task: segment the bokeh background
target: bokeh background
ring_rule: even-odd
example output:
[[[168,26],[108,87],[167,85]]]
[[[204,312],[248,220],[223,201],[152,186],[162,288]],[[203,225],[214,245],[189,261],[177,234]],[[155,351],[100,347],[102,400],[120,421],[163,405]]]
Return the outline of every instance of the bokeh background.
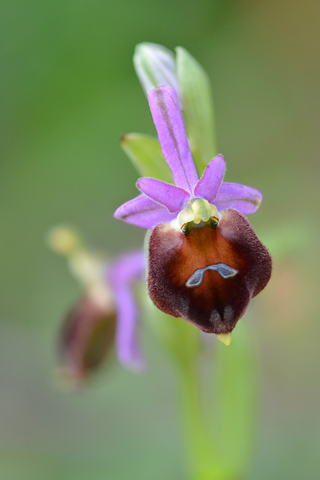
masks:
[[[233,0],[173,0],[153,1],[67,0],[63,1],[5,0],[0,1],[1,73],[0,284],[0,477],[10,480],[61,479],[125,479],[154,480],[183,478],[184,462],[175,403],[175,383],[167,360],[151,334],[144,332],[144,343],[149,365],[147,375],[139,376],[121,369],[114,361],[86,392],[67,394],[56,388],[54,380],[56,330],[62,319],[79,294],[79,288],[68,273],[63,260],[50,253],[45,244],[45,234],[51,226],[64,221],[78,226],[92,245],[108,249],[111,254],[141,245],[144,232],[111,219],[116,206],[135,195],[136,173],[118,144],[120,134],[134,131],[155,134],[146,100],[131,65],[134,46],[141,41],[160,43],[172,49],[181,44],[199,60],[211,76],[214,92],[219,150],[227,158],[227,180],[255,186],[265,194],[261,209],[251,220],[257,232],[269,246],[275,258],[273,279],[265,291],[253,302],[248,319],[255,338],[261,374],[261,404],[254,459],[248,480],[318,478],[320,440],[319,389],[320,368],[319,329],[319,138],[320,106],[319,83],[320,3],[316,0]]]

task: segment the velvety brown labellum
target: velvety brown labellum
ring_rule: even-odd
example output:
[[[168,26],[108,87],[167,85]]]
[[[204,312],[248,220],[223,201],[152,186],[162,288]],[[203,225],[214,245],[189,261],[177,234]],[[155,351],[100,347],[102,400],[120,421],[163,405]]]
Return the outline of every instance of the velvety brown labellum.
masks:
[[[60,338],[60,346],[64,364],[72,379],[76,382],[80,382],[86,378],[91,372],[98,368],[105,358],[114,342],[116,322],[116,317],[113,309],[103,308],[96,303],[94,299],[89,296],[85,296],[76,304],[67,317],[63,325]]]
[[[246,310],[251,299],[263,289],[270,279],[272,264],[270,255],[258,238],[244,216],[234,209],[228,209],[221,212],[221,219],[216,229],[206,226],[193,229],[186,235],[175,229],[168,223],[160,224],[152,231],[149,241],[149,259],[148,282],[149,295],[156,306],[164,312],[176,317],[181,317],[195,325],[205,332],[218,334],[231,332]],[[218,272],[219,266],[207,270],[207,267],[222,264],[238,272],[226,278]],[[200,269],[206,269],[199,273],[199,281],[186,283]]]

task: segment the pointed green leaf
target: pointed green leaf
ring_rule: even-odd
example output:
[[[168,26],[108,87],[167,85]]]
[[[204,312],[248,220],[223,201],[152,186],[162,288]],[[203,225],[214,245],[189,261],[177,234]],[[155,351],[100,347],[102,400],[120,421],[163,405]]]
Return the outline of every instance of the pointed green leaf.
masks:
[[[173,180],[171,172],[163,156],[159,142],[156,138],[148,135],[134,133],[122,135],[120,141],[121,146],[141,176],[153,177],[169,183],[173,183]]]
[[[182,47],[177,47],[176,52],[177,74],[182,96],[183,108],[190,146],[199,174],[202,174],[205,167],[218,152],[215,143],[215,134],[213,104],[210,85],[208,77],[206,73],[199,63]]]

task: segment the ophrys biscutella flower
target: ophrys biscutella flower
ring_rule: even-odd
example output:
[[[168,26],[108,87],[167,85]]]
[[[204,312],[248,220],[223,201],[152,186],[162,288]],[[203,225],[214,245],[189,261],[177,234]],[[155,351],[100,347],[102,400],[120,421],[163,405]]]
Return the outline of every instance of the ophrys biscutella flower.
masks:
[[[183,119],[175,90],[168,85],[150,91],[148,95],[149,104],[163,154],[171,170],[175,185],[169,184],[153,178],[140,178],[136,184],[142,193],[137,197],[119,207],[115,213],[115,217],[137,226],[152,229],[148,241],[148,291],[153,302],[161,310],[175,317],[181,317],[208,333],[229,334],[245,312],[251,299],[265,287],[271,275],[271,257],[244,216],[256,212],[263,198],[260,192],[248,186],[223,181],[225,170],[225,161],[222,155],[218,155],[210,162],[199,181],[186,136]]]

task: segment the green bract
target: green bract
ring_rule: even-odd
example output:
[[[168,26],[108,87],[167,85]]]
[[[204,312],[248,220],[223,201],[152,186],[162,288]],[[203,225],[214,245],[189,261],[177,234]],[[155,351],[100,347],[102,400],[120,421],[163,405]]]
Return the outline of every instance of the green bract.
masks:
[[[121,146],[130,159],[140,175],[147,177],[155,177],[163,181],[171,183],[173,181],[171,172],[163,156],[159,142],[156,138],[148,135],[135,133],[123,135],[122,134],[120,142]]]
[[[214,122],[213,105],[210,85],[208,77],[206,73],[199,63],[182,47],[176,47],[177,57],[176,59],[178,79],[183,101],[183,110],[189,142],[193,157],[200,175],[202,174],[205,167],[212,159],[218,153],[215,145],[214,130]]]

